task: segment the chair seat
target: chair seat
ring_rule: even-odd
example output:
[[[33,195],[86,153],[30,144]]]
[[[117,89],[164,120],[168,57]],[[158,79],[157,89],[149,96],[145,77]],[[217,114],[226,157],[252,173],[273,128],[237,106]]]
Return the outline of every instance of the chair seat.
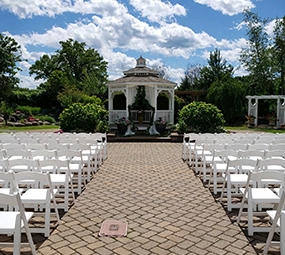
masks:
[[[263,203],[267,202],[272,203],[278,203],[280,199],[280,197],[272,190],[268,188],[251,188],[252,198],[256,203]],[[244,193],[245,188],[241,188],[240,191]],[[246,196],[248,199],[248,192]]]
[[[0,220],[1,218],[0,225],[0,234],[7,234],[7,231],[11,231],[10,233],[12,234],[15,230],[15,225],[16,219],[20,213],[18,212],[4,211],[0,211]],[[33,212],[25,212],[25,215],[28,222],[32,217],[33,215]],[[22,221],[21,224],[21,228],[24,226]],[[3,229],[3,233],[2,231]]]
[[[235,185],[236,184],[246,184],[248,177],[248,175],[246,174],[230,174],[230,176],[231,184]],[[227,181],[227,178],[226,179]]]

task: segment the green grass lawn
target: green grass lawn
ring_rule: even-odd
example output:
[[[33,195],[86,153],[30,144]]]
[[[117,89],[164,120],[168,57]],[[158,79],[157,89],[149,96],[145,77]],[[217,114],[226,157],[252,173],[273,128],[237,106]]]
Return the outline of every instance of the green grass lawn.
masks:
[[[244,131],[255,132],[259,132],[276,133],[285,133],[285,130],[281,129],[276,129],[269,127],[263,128],[255,127],[257,128],[250,127],[250,129],[247,125],[243,125],[241,126],[225,126],[225,129],[229,131]]]
[[[0,126],[0,133],[7,132],[20,132],[37,131],[47,131],[52,132],[60,129],[61,128],[57,125],[48,125],[32,126],[14,127],[8,126],[2,125],[4,126]]]

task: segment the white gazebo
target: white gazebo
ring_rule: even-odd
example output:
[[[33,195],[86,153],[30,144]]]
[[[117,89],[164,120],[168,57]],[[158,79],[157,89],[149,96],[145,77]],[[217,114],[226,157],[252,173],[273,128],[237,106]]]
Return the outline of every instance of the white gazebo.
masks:
[[[280,126],[285,124],[285,95],[263,95],[259,96],[246,96],[246,97],[248,100],[248,116],[250,116],[251,115],[256,117],[254,122],[254,126],[257,126],[258,122],[258,101],[264,99],[272,99],[277,101],[276,106],[276,128],[279,128]]]
[[[136,67],[123,72],[124,76],[113,81],[107,82],[109,105],[109,124],[113,124],[118,119],[124,117],[138,122],[138,115],[137,110],[129,110],[129,107],[135,102],[135,98],[137,94],[137,88],[144,86],[145,98],[154,110],[154,115],[151,109],[142,109],[144,112],[144,116],[143,123],[150,123],[152,114],[155,120],[161,117],[162,118],[169,123],[174,123],[174,90],[177,84],[163,78],[159,77],[159,72],[153,69],[146,67],[146,61],[144,58],[140,57],[137,61]],[[163,95],[169,101],[165,109],[158,108],[158,96]],[[115,101],[117,96],[120,96],[120,105],[124,104],[120,109],[116,109]]]

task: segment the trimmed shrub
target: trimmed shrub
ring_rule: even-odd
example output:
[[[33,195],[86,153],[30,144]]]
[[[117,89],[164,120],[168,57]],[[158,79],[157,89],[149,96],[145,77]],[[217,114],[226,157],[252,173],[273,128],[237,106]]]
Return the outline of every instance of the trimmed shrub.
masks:
[[[179,113],[178,120],[178,132],[187,132],[191,131],[197,133],[219,133],[224,132],[224,126],[225,122],[224,117],[220,110],[215,106],[211,104],[208,104],[204,102],[193,102],[183,107]]]
[[[23,106],[18,106],[17,105],[16,110],[21,112],[22,113],[26,115],[27,118],[30,115],[34,116],[35,115],[39,115],[40,111],[41,113],[41,108],[39,107]]]
[[[101,105],[93,104],[89,104],[73,103],[70,107],[65,109],[59,116],[61,129],[65,132],[94,132],[99,124],[102,125],[99,121],[107,121],[108,112]]]

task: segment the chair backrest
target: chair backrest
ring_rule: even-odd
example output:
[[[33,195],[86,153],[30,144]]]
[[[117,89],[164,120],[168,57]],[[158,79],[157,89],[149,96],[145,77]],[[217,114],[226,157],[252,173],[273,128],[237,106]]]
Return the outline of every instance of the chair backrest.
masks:
[[[7,160],[5,159],[0,159],[0,172],[6,172],[8,169]]]
[[[251,171],[249,172],[249,176],[247,182],[247,188],[250,186],[260,187],[264,187],[264,182],[263,182],[265,179],[268,186],[270,184],[270,180],[272,180],[272,184],[276,185],[276,180],[280,181],[279,182],[280,187],[284,188],[285,178],[285,173],[280,171],[270,171],[267,170],[263,171]]]
[[[265,152],[265,158],[279,158],[283,159],[281,158],[285,159],[285,148],[283,149],[281,149],[269,150]]]
[[[270,150],[280,150],[281,149],[282,150],[283,148],[283,151],[285,147],[285,143],[277,143],[275,144],[270,144],[269,149]]]
[[[285,172],[285,159],[275,158],[265,158],[267,159],[258,160],[258,170],[263,171],[278,171]]]
[[[17,149],[13,148],[15,149],[5,149],[3,150],[3,154],[7,159],[12,158],[29,158],[30,156],[30,154],[28,150],[24,149]]]
[[[223,150],[214,150],[213,155],[213,161],[214,159],[220,157],[218,158],[222,159],[222,161],[226,163],[228,159],[234,159],[238,158],[238,151],[230,149],[225,149]],[[213,163],[215,163],[214,161]]]
[[[248,146],[248,144],[246,143],[233,143],[231,144],[227,144],[227,147],[225,148],[232,150],[247,150]]]
[[[7,160],[7,164],[8,170],[13,171],[11,172],[29,171],[37,171],[38,164],[37,163],[35,160],[22,158],[21,159],[17,159]]]
[[[251,150],[268,150],[270,146],[270,144],[268,143],[255,143],[253,144],[248,144],[248,148],[246,149]]]
[[[24,180],[29,180],[29,184],[28,182],[29,185],[32,180],[33,182],[33,187],[36,188],[42,188],[47,185],[49,186],[47,187],[52,187],[51,185],[51,181],[50,177],[49,172],[44,173],[40,172],[35,172],[27,171],[23,172],[14,173],[14,179],[16,182],[21,182],[22,185]]]
[[[13,149],[23,149],[25,148],[23,144],[17,143],[2,143],[1,146],[2,144],[2,149],[8,149],[6,150]]]
[[[263,150],[253,149],[249,149],[247,150],[243,150],[239,151],[239,158],[244,158],[255,159],[255,160],[259,159],[263,159],[265,156],[265,151]]]
[[[228,159],[227,164],[227,169],[234,168],[236,172],[237,173],[242,174],[246,173],[247,174],[251,171],[255,171],[256,167],[257,167],[258,161],[256,160],[251,159],[247,158],[237,158],[239,159],[234,159],[232,160]]]
[[[51,173],[60,173],[64,172],[65,173],[69,171],[69,161],[67,160],[51,159],[47,159],[49,160],[38,161],[39,167],[39,171],[42,172],[47,172],[47,171]]]
[[[24,144],[25,148],[25,149],[33,151],[34,150],[42,150],[47,149],[46,144],[36,143],[26,143]]]
[[[53,150],[43,149],[41,150],[31,150],[30,153],[32,159],[35,160],[43,160],[55,158],[57,157],[56,151],[55,149]]]
[[[12,172],[0,172],[0,183],[3,189],[4,188],[8,188],[10,189],[10,193],[13,193],[15,191],[14,188],[15,184],[14,186],[14,180]],[[1,194],[1,190],[0,192]]]

